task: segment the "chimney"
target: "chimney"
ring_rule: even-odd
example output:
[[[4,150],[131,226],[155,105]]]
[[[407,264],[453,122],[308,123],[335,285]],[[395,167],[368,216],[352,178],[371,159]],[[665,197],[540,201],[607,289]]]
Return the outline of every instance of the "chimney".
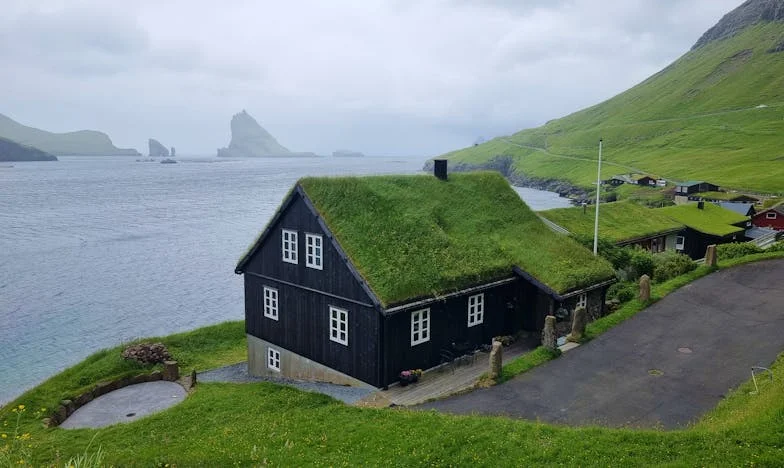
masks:
[[[698,201],[697,206],[698,209],[703,210],[704,208],[704,201]]]
[[[438,179],[446,181],[447,179],[447,159],[434,159],[434,174]]]

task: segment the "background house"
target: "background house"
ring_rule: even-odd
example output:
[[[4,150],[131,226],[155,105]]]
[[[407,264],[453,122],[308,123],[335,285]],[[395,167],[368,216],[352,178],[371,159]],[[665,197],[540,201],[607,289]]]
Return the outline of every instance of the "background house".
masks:
[[[602,314],[606,287],[615,280],[612,267],[573,240],[551,232],[498,173],[471,173],[450,175],[447,181],[445,167],[435,164],[444,180],[429,176],[393,176],[302,179],[296,184],[264,231],[236,267],[236,273],[244,274],[246,322],[250,372],[255,375],[276,375],[349,384],[366,383],[382,387],[396,380],[401,370],[437,366],[444,356],[490,343],[491,337],[542,328],[544,317],[561,308],[585,307],[594,318]]]
[[[774,229],[780,231],[784,230],[784,204],[780,204],[773,207],[761,210],[752,217],[752,224],[757,227],[762,227]]]
[[[599,218],[599,236],[621,246],[630,245],[636,245],[655,253],[669,249],[674,251],[676,242],[676,235],[685,228],[683,224],[655,210],[630,202],[601,203]],[[579,236],[593,237],[595,220],[595,207],[574,207],[554,209],[539,212],[539,215],[572,233]]]
[[[687,227],[676,236],[676,250],[681,251],[694,259],[704,258],[707,245],[727,243],[744,240],[744,233],[749,217],[710,203],[700,202],[654,209]]]
[[[720,187],[716,185],[707,182],[701,181],[688,181],[676,184],[675,191],[675,195],[688,195],[696,193],[707,192],[718,192]]]

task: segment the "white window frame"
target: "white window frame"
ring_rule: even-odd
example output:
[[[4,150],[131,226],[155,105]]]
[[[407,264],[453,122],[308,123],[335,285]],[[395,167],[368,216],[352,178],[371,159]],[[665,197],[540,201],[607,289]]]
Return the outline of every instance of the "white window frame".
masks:
[[[411,312],[411,346],[413,346],[430,341],[430,309],[427,308]]]
[[[587,311],[587,293],[581,293],[577,298],[576,304],[575,306],[575,310],[580,309],[586,309]]]
[[[319,270],[323,270],[323,239],[322,235],[316,234],[306,233],[306,265],[307,267]]]
[[[776,219],[777,217],[777,213],[772,211],[766,213],[766,219]]]
[[[298,232],[294,230],[282,229],[282,260],[287,263],[298,264]]]
[[[281,354],[279,350],[275,348],[271,347],[267,347],[266,367],[271,370],[278,372],[282,371],[281,370],[280,361],[281,363]]]
[[[349,327],[348,316],[349,312],[347,310],[338,308],[333,306],[329,306],[330,338],[330,340],[346,346],[349,344]]]
[[[675,250],[680,251],[684,250],[685,246],[685,236],[676,236],[675,243]]]
[[[467,326],[472,327],[483,323],[484,311],[484,292],[479,294],[468,297],[468,315]]]
[[[278,311],[278,299],[279,297],[277,289],[265,286],[263,288],[263,311],[264,317],[277,321],[279,316]]]

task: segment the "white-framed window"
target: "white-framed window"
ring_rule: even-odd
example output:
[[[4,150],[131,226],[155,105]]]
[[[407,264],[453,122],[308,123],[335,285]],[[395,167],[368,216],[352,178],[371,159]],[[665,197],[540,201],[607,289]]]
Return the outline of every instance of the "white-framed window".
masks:
[[[275,371],[280,372],[280,359],[281,361],[280,351],[271,347],[267,347],[267,368]]]
[[[348,347],[348,311],[331,306],[329,307],[330,317],[330,340],[339,343]]]
[[[321,235],[306,233],[306,266],[314,269],[323,270],[322,237]]]
[[[676,250],[684,250],[685,242],[685,237],[683,236],[676,236],[676,242],[675,246]]]
[[[297,245],[298,235],[297,231],[282,229],[282,259],[284,262],[296,264],[298,263],[298,256]]]
[[[263,308],[265,317],[275,320],[278,320],[278,291],[279,290],[265,286],[263,288],[264,306]]]
[[[578,296],[575,309],[586,309],[587,307],[587,295],[588,294],[584,293]]]
[[[766,219],[776,219],[777,217],[777,213],[772,211],[770,211],[766,213]]]
[[[430,337],[429,329],[430,325],[429,314],[430,308],[411,312],[411,346],[429,341]]]
[[[468,328],[483,323],[484,309],[484,293],[476,295],[470,296],[468,299]]]

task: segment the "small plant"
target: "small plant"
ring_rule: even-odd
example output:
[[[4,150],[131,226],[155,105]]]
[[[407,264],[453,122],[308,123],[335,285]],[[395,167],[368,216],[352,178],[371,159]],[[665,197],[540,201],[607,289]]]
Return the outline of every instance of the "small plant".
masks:
[[[406,370],[402,371],[399,375],[399,379],[401,386],[405,386],[411,383],[417,382],[424,372],[420,369],[413,369],[411,370]]]
[[[167,360],[171,360],[171,356],[166,347],[163,343],[137,343],[139,344],[132,345],[123,350],[122,357],[129,360],[134,360],[144,364],[153,364],[162,363]]]
[[[11,413],[16,415],[12,432],[0,432],[0,466],[32,466],[30,460],[32,457],[32,446],[31,442],[32,436],[30,433],[20,431],[20,422],[27,409],[25,405],[21,404],[11,409]],[[34,418],[39,418],[46,412],[46,408],[42,408],[33,413]],[[8,426],[8,421],[3,421],[2,427]]]

